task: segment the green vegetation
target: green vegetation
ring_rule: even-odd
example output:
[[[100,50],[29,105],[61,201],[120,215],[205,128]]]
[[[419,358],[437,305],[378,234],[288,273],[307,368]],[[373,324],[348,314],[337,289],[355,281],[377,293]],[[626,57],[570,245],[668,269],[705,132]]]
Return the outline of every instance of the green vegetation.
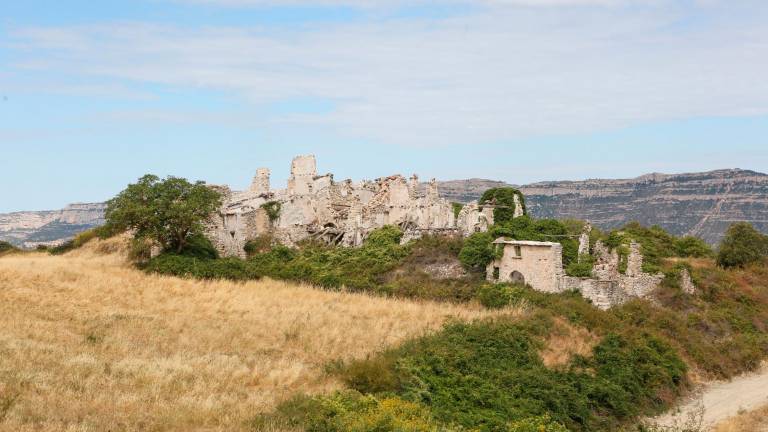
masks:
[[[459,215],[464,206],[464,204],[456,202],[452,202],[451,205],[452,205],[452,209],[454,216],[454,217],[458,218]]]
[[[0,241],[0,255],[1,255],[19,250],[15,247],[15,246],[8,242],[4,241]]]
[[[479,201],[481,206],[486,205],[494,206],[494,223],[498,225],[503,225],[513,220],[517,204],[515,202],[515,196],[517,196],[519,203],[522,207],[523,214],[527,213],[526,212],[524,195],[519,190],[509,187],[502,187],[500,188],[492,188],[483,193]]]
[[[566,268],[573,262],[577,261],[578,245],[577,235],[569,231],[569,227],[562,222],[552,219],[533,219],[528,216],[522,216],[502,223],[497,223],[491,226],[488,232],[474,234],[469,237],[459,255],[461,261],[467,268],[477,271],[483,270],[493,259],[497,258],[501,250],[497,251],[492,243],[495,239],[503,237],[508,239],[559,242],[563,247],[563,262]]]
[[[416,339],[367,359],[351,362],[340,369],[339,374],[351,388],[374,399],[395,397],[418,408],[419,418],[440,422],[438,428],[405,430],[555,431],[576,430],[613,430],[640,414],[656,412],[667,406],[670,397],[684,390],[686,367],[666,342],[647,334],[608,333],[594,349],[591,357],[574,357],[569,364],[559,368],[547,368],[538,354],[553,324],[551,317],[542,313],[525,322],[506,317],[470,323],[452,323],[436,334]],[[308,410],[294,418],[295,425],[317,424],[317,410]],[[369,414],[367,409],[348,405],[345,416],[364,418]],[[385,427],[356,429],[370,431],[396,431],[401,429]],[[317,429],[308,426],[306,430],[346,430],[342,429]],[[323,404],[324,398],[317,398],[314,403]],[[280,408],[277,415],[287,410]]]
[[[201,182],[191,183],[182,178],[170,177],[163,180],[153,175],[144,175],[136,184],[131,184],[114,198],[108,201],[105,215],[108,225],[119,231],[133,230],[136,238],[145,238],[153,240],[165,250],[172,250],[180,254],[189,244],[190,239],[203,233],[203,223],[221,204],[221,197],[219,193]]]
[[[743,267],[749,264],[759,262],[765,258],[768,254],[768,236],[759,233],[751,224],[744,222],[732,224],[727,231],[721,243],[717,257],[717,261],[720,266],[727,267]]]
[[[270,221],[275,222],[279,218],[281,210],[281,203],[277,201],[270,201],[261,205],[261,208],[265,210],[267,214]]]
[[[95,238],[105,239],[111,237],[119,232],[113,225],[107,224],[102,226],[96,227],[76,234],[74,238],[56,246],[45,248],[43,248],[53,255],[59,255],[80,248],[89,241]]]
[[[644,257],[643,266],[643,271],[650,273],[660,272],[663,259],[673,257],[710,257],[714,255],[712,249],[703,241],[694,237],[686,237],[678,238],[668,233],[659,226],[645,227],[636,222],[631,222],[622,228],[611,232],[603,238],[606,245],[617,250],[621,260],[621,270],[626,270],[626,260],[629,253],[628,246],[633,239],[641,245],[641,251]]]

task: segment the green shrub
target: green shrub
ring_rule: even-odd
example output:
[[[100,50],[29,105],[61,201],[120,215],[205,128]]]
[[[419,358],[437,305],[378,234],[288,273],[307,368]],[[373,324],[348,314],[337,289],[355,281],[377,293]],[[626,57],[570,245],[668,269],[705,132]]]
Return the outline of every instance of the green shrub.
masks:
[[[261,208],[265,210],[267,214],[270,221],[273,222],[279,218],[281,210],[281,203],[278,201],[270,201],[261,205]]]
[[[685,366],[670,347],[656,338],[643,335],[631,336],[609,335],[595,347],[591,358],[577,357],[569,368],[556,370],[545,367],[538,353],[542,346],[542,337],[550,331],[551,323],[546,315],[535,315],[531,320],[522,322],[503,318],[470,323],[451,323],[439,333],[407,342],[402,346],[381,354],[386,360],[372,358],[364,376],[375,376],[377,372],[399,375],[398,379],[389,381],[395,385],[375,387],[386,394],[394,393],[407,400],[422,403],[430,408],[435,419],[444,423],[491,431],[520,430],[535,417],[550,416],[552,430],[557,430],[557,423],[573,430],[613,430],[640,414],[655,412],[668,402],[661,395],[678,393],[684,384]],[[374,391],[367,384],[360,388],[356,387],[361,381],[342,374],[349,386],[362,391]],[[359,362],[355,367],[362,370]]]
[[[494,284],[488,283],[482,285],[477,291],[476,297],[482,305],[490,309],[497,309],[505,307],[520,299],[521,295],[520,290],[525,288],[520,286],[505,284]]]
[[[266,234],[265,235],[261,235],[247,241],[244,246],[244,250],[249,258],[257,254],[261,254],[270,252],[274,246],[278,244],[272,235]]]
[[[52,246],[47,249],[50,254],[55,255],[61,255],[65,253],[75,249],[75,244],[74,240],[68,240],[56,246]]]
[[[399,245],[403,235],[403,231],[394,226],[387,225],[383,227],[372,231],[364,241],[364,246],[384,248]]]
[[[522,209],[522,213],[526,214],[525,201],[523,194],[517,189],[509,187],[491,188],[484,192],[479,201],[480,206],[487,205],[491,205],[498,206],[493,210],[494,218],[494,224],[504,224],[512,220],[516,209],[515,196],[517,196]]]
[[[459,215],[464,206],[464,204],[456,202],[452,202],[451,204],[452,206],[452,210],[455,218],[458,218]]]
[[[220,279],[241,280],[256,279],[257,277],[254,271],[248,266],[246,261],[237,258],[203,259],[192,256],[188,256],[168,253],[164,253],[150,260],[145,266],[145,270],[149,272],[176,276],[181,277],[189,277],[203,279]]]
[[[675,245],[675,255],[679,257],[688,257],[699,258],[712,257],[714,253],[711,247],[705,242],[699,238],[691,236],[686,236],[676,240]]]
[[[250,422],[252,429],[260,431],[269,428],[300,428],[309,432],[448,432],[455,429],[444,427],[435,421],[426,407],[420,404],[394,397],[384,397],[380,398],[351,391],[335,393],[329,396],[319,396],[315,397],[299,396],[282,403],[273,415],[261,416]]]
[[[494,239],[491,233],[487,232],[481,232],[479,233],[474,233],[465,240],[459,255],[459,260],[466,269],[477,271],[484,271],[486,266],[495,259],[497,258],[497,254],[495,246],[493,243]]]
[[[507,427],[506,432],[568,432],[565,426],[558,422],[552,420],[548,415],[543,415],[545,416],[532,417],[510,423]]]
[[[15,246],[8,242],[4,241],[0,241],[0,254],[13,251],[16,251],[17,249]]]
[[[761,261],[768,253],[768,237],[757,231],[751,224],[744,222],[731,224],[720,244],[717,259],[718,266],[727,267],[743,267],[751,263],[755,263]]]
[[[211,260],[219,257],[218,251],[214,247],[208,238],[201,234],[194,234],[189,237],[185,246],[179,254],[180,255],[188,257],[192,257],[203,260],[207,259]]]
[[[579,277],[591,277],[594,264],[594,259],[591,255],[583,254],[579,260],[575,260],[571,262],[566,266],[565,271],[568,276]]]

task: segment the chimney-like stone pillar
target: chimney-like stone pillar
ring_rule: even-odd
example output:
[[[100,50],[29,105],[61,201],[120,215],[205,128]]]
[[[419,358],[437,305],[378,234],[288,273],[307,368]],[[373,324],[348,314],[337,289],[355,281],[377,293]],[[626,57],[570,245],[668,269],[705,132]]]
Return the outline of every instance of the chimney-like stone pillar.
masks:
[[[258,168],[251,184],[250,191],[259,194],[264,194],[270,192],[270,170],[267,168]]]

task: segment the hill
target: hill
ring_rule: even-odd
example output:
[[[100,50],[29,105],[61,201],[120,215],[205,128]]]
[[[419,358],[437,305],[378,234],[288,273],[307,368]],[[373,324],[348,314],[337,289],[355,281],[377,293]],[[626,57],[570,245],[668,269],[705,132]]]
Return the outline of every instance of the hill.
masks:
[[[60,256],[32,252],[0,258],[0,408],[0,430],[16,431],[107,430],[245,430],[250,417],[273,408],[278,402],[297,392],[329,392],[342,386],[337,379],[324,372],[330,361],[358,358],[439,327],[450,318],[469,320],[495,314],[478,307],[398,300],[314,289],[308,286],[267,280],[239,283],[224,281],[199,281],[148,275],[126,263],[121,239],[90,242],[80,250]]]
[[[698,173],[676,174],[650,174],[631,179],[594,179],[579,181],[550,181],[518,186],[525,195],[528,210],[534,217],[564,219],[569,218],[586,219],[603,229],[617,228],[631,221],[637,221],[646,226],[658,225],[674,235],[696,235],[711,244],[716,244],[730,224],[736,221],[747,221],[763,232],[768,232],[768,175],[752,171],[736,169],[729,169]],[[473,179],[467,180],[440,182],[440,192],[453,201],[464,202],[475,200],[489,187],[498,187],[504,183],[489,180]]]
[[[7,241],[19,247],[33,248],[39,244],[54,245],[62,242],[85,230],[104,224],[104,213],[105,205],[101,203],[76,203],[69,205],[62,210],[17,212],[4,214],[0,214],[0,240]]]

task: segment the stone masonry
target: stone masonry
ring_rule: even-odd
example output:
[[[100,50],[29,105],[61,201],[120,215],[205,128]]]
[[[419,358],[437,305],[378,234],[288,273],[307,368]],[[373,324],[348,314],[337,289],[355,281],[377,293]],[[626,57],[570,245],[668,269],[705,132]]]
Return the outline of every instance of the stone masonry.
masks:
[[[649,296],[658,286],[663,278],[663,274],[649,274],[642,271],[642,256],[639,243],[631,242],[626,273],[622,274],[619,270],[620,259],[616,251],[611,250],[599,241],[595,245],[593,253],[596,259],[592,277],[573,277],[565,275],[562,262],[562,247],[559,243],[497,239],[493,244],[504,249],[501,257],[489,264],[486,270],[487,280],[494,282],[514,282],[527,284],[539,291],[555,293],[571,290],[577,290],[599,308],[606,309],[625,302],[632,298],[643,298]],[[588,246],[588,239],[581,236],[580,253],[584,248],[584,241]]]
[[[263,235],[271,235],[282,244],[293,245],[308,238],[348,246],[359,246],[371,231],[386,225],[399,226],[405,233],[403,241],[417,238],[426,233],[437,234],[465,235],[486,230],[493,222],[493,209],[482,208],[476,203],[464,206],[458,216],[454,215],[451,203],[440,196],[434,179],[422,188],[416,175],[407,180],[399,174],[368,181],[354,182],[350,180],[335,181],[332,174],[318,175],[315,156],[307,155],[294,158],[291,165],[291,172],[285,189],[272,189],[270,185],[270,169],[259,168],[249,189],[241,192],[231,191],[227,186],[215,186],[225,196],[221,209],[210,219],[207,234],[216,248],[225,256],[244,256],[244,246],[248,240]],[[279,217],[271,221],[263,206],[268,203],[280,203]]]

